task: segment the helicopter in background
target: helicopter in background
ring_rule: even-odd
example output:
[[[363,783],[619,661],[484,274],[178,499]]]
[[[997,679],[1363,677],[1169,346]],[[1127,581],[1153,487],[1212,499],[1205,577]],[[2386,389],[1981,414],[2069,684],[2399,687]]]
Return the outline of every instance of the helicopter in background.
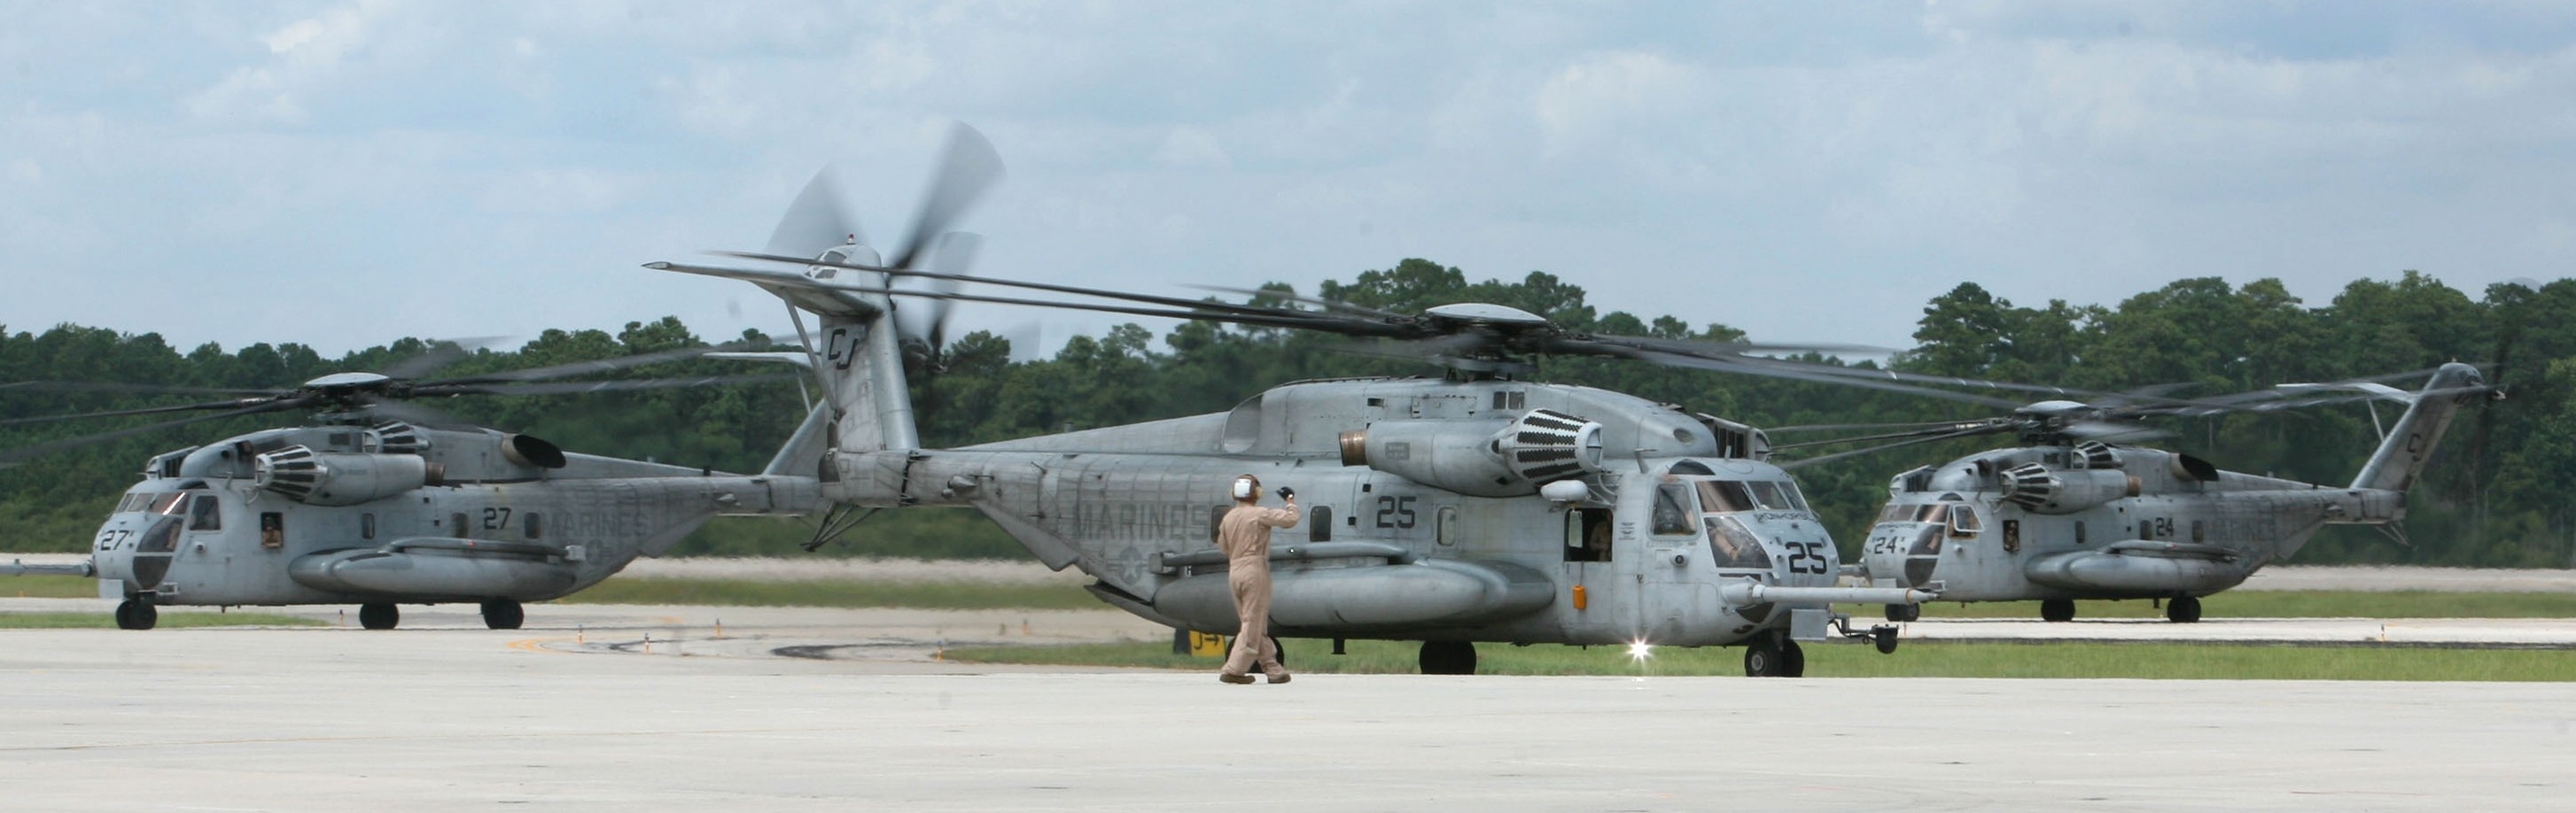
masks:
[[[921,251],[997,173],[989,144],[961,126],[905,249],[884,262],[810,185],[762,252],[729,255],[784,268],[732,268],[661,262],[646,267],[749,282],[785,299],[835,417],[819,489],[834,507],[812,544],[833,539],[880,510],[931,507],[976,508],[1053,569],[1076,567],[1097,580],[1087,588],[1106,603],[1171,627],[1220,633],[1238,628],[1214,537],[1233,477],[1248,472],[1308,499],[1301,524],[1273,542],[1274,635],[1419,641],[1423,673],[1472,674],[1476,642],[1697,646],[1744,645],[1747,675],[1802,675],[1801,643],[1849,636],[1895,650],[1894,626],[1857,629],[1831,603],[1917,603],[1935,595],[1917,588],[1836,586],[1843,557],[1789,475],[1770,462],[1767,436],[1743,424],[1604,389],[1526,381],[1536,355],[1608,356],[1670,366],[1846,382],[1848,378],[1749,354],[1769,347],[1574,333],[1517,308],[1465,302],[1402,315],[1329,302],[1323,310],[1257,307],[920,270]],[[1442,377],[1305,381],[1273,387],[1224,412],[939,450],[921,447],[906,384],[907,347],[936,349],[935,334],[906,329],[905,312],[950,301],[1026,305],[1313,331],[1387,340],[1442,366]],[[1113,300],[1115,304],[963,294],[969,283]],[[945,288],[897,287],[923,279]],[[1907,390],[1901,382],[1855,385]]]
[[[2426,465],[2457,409],[2500,394],[2470,364],[2450,363],[2433,370],[2420,390],[2409,393],[2372,381],[2284,385],[2273,390],[2192,401],[2159,400],[2105,406],[2053,399],[2016,408],[2009,417],[1920,426],[1874,439],[1900,438],[1885,445],[1800,461],[1791,467],[1909,445],[1990,434],[2014,434],[2020,444],[1898,474],[1889,482],[1890,497],[1863,545],[1861,572],[1872,585],[1936,590],[1943,601],[2040,601],[2040,616],[2047,621],[2072,621],[2077,599],[2152,599],[2162,601],[2168,620],[2182,624],[2201,620],[2201,597],[2235,587],[2266,564],[2291,556],[2328,524],[2374,524],[2401,541],[2406,492]],[[2354,480],[2342,488],[2223,470],[2193,455],[2110,442],[2155,434],[2134,422],[2152,415],[2202,415],[2371,399],[2408,404]],[[1888,621],[1919,619],[1920,604],[1889,604]],[[2330,390],[2355,390],[2359,396],[2319,396]]]
[[[189,411],[206,414],[0,452],[0,461],[15,461],[86,444],[215,419],[297,410],[317,411],[306,425],[257,431],[153,456],[96,534],[86,563],[63,565],[8,564],[0,574],[97,578],[101,598],[115,602],[118,627],[135,631],[155,627],[159,606],[357,604],[366,629],[394,629],[401,604],[476,603],[488,628],[517,629],[524,623],[523,603],[557,598],[597,584],[639,556],[660,554],[715,515],[808,513],[820,508],[812,471],[821,453],[819,409],[760,475],[719,474],[711,470],[571,453],[535,436],[451,425],[439,413],[404,401],[458,395],[539,395],[721,385],[769,376],[598,381],[548,380],[711,354],[703,348],[443,380],[416,380],[366,371],[321,376],[293,389],[219,392],[243,397],[191,404],[8,420],[22,423]],[[15,388],[76,390],[100,387],[83,382],[19,382]]]

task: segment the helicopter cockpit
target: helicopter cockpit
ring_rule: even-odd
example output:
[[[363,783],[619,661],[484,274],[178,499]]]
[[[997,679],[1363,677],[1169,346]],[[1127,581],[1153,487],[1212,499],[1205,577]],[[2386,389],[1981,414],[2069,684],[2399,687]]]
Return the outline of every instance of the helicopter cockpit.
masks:
[[[1809,506],[1793,482],[1782,480],[1746,480],[1722,479],[1703,466],[1687,462],[1673,467],[1674,476],[1658,487],[1652,511],[1652,533],[1659,535],[1706,534],[1715,566],[1721,570],[1752,570],[1768,572],[1774,567],[1771,556],[1755,526],[1762,521],[1756,512],[1785,511],[1812,513]]]

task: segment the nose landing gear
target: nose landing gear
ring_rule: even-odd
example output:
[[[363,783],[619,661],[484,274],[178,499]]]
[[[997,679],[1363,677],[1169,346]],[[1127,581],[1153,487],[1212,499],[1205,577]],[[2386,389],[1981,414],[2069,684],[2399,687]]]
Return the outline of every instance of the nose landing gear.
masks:
[[[157,607],[141,597],[126,599],[118,605],[115,611],[115,617],[118,628],[128,630],[150,630],[157,624]]]

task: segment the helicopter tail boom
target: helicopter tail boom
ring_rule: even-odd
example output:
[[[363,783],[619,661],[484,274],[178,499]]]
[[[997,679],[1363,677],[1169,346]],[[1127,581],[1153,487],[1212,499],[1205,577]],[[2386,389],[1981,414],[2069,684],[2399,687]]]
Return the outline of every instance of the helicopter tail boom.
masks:
[[[2380,446],[2352,483],[2351,488],[2404,491],[2412,485],[2425,466],[2459,406],[2492,393],[2474,366],[2454,362],[2441,366],[2418,392],[2404,395],[2411,405],[2384,437]]]

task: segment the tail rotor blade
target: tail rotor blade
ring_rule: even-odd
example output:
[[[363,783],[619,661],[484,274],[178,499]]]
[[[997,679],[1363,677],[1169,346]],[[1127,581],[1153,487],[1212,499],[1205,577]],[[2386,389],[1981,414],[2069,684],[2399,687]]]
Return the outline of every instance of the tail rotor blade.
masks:
[[[929,246],[932,239],[949,231],[951,225],[1002,177],[1004,169],[1001,159],[988,140],[972,127],[959,123],[953,128],[941,165],[918,211],[912,228],[889,266],[908,270]]]
[[[838,182],[829,168],[817,172],[791,204],[766,245],[769,253],[811,259],[831,248],[850,242],[863,242],[856,221],[844,210]]]

